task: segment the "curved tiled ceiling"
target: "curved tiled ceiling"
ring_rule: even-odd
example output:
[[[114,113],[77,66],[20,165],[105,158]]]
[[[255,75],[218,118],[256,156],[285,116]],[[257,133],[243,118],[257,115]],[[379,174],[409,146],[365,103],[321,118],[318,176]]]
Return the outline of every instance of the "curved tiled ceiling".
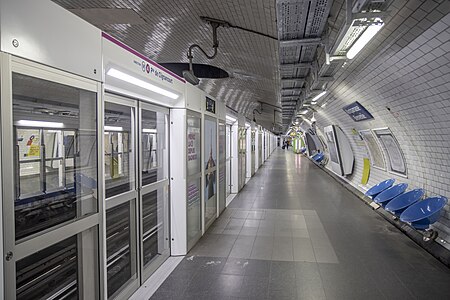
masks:
[[[275,0],[236,0],[232,1],[212,0],[189,0],[185,1],[171,0],[164,1],[122,0],[89,0],[83,1],[53,0],[58,4],[78,15],[152,59],[160,63],[173,62],[187,62],[186,52],[191,44],[196,43],[206,50],[212,52],[212,28],[201,20],[199,16],[205,16],[226,21],[234,25],[276,37],[277,33]],[[222,68],[230,74],[230,78],[222,79],[202,79],[199,87],[214,97],[225,101],[228,106],[246,115],[251,119],[253,109],[261,107],[258,101],[280,106],[279,95],[280,86],[278,44],[277,40],[233,28],[222,28],[218,28],[219,50],[217,57],[212,60],[208,60],[196,50],[194,50],[194,63],[210,64]],[[263,115],[256,115],[259,124],[271,129],[274,120],[273,107],[263,105]],[[275,114],[275,121],[281,123],[280,115]],[[110,15],[114,15],[115,23]]]

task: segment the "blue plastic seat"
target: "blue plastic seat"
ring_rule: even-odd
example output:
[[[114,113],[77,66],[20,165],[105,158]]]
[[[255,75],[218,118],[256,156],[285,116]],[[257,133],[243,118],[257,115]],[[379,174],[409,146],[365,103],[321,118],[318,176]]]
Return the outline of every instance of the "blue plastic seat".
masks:
[[[424,230],[428,229],[430,225],[434,223],[439,219],[441,211],[444,208],[448,201],[447,197],[439,196],[437,197],[431,197],[423,200],[412,205],[405,210],[400,216],[400,221],[406,222],[416,229],[420,230]]]
[[[320,154],[321,153],[317,153],[315,154],[311,157],[313,160],[317,160],[316,159]]]
[[[408,185],[409,184],[403,183],[390,187],[379,194],[374,198],[374,202],[380,204],[384,207],[390,201],[396,197],[400,195],[407,189]]]
[[[407,208],[418,201],[422,198],[424,194],[424,190],[422,189],[415,189],[410,191],[409,191],[398,196],[391,200],[385,207],[386,210],[398,216]]]
[[[316,162],[321,163],[319,162],[323,161],[324,157],[324,154],[322,153],[318,153],[320,154],[316,157],[315,161],[316,159]]]
[[[373,198],[379,194],[380,193],[389,188],[394,184],[395,180],[396,179],[390,179],[383,181],[370,188],[365,194],[365,195]]]

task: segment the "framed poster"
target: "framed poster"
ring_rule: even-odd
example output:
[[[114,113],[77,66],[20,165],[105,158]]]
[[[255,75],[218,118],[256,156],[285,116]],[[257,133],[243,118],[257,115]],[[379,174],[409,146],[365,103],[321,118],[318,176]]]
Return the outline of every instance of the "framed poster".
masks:
[[[407,168],[405,159],[402,151],[397,140],[389,128],[383,128],[379,129],[373,129],[374,134],[376,135],[385,152],[387,159],[388,171],[402,176],[407,177]]]
[[[201,172],[201,115],[194,112],[188,111],[187,116],[187,174],[188,176],[196,174]]]
[[[376,168],[386,171],[386,167],[384,158],[383,153],[378,142],[376,138],[370,129],[367,130],[363,130],[359,131],[359,133],[363,140],[368,151],[370,162],[373,167]]]

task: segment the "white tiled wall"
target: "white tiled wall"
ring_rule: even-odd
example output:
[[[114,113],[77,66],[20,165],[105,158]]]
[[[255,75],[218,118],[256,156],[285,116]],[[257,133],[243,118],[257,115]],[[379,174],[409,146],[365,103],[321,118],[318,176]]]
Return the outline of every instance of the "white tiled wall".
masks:
[[[394,43],[387,44],[370,58],[365,60],[357,58],[339,72],[337,82],[332,85],[329,94],[322,103],[327,103],[326,107],[321,109],[315,114],[319,128],[338,123],[348,136],[355,154],[355,166],[353,175],[348,178],[352,185],[362,191],[387,178],[395,178],[397,182],[407,182],[410,188],[425,188],[427,196],[442,195],[450,198],[450,13],[442,15],[443,9],[429,12],[422,10],[423,14],[417,15],[416,24],[410,24],[409,30],[404,30]],[[406,159],[408,171],[408,178],[400,177],[387,172],[372,168],[368,185],[362,187],[361,182],[364,157],[368,157],[366,148],[352,132],[353,127],[357,130],[380,128],[389,127],[399,142]],[[355,122],[343,111],[342,107],[357,100],[375,117],[372,121]],[[434,227],[439,231],[440,237],[450,243],[450,208],[447,204],[445,213]],[[428,30],[420,27],[421,20],[427,20]],[[353,64],[359,66],[354,69]]]

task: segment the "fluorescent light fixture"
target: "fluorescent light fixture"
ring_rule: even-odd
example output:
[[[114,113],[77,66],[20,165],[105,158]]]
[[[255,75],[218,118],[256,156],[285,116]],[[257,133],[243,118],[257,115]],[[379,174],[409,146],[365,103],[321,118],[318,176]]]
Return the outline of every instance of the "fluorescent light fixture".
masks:
[[[315,101],[310,103],[312,104],[310,105],[316,105],[318,103]]]
[[[328,103],[324,103],[320,106],[323,108],[325,108],[327,104]]]
[[[142,129],[142,132],[147,133],[157,133],[157,130],[155,129]]]
[[[246,122],[245,125],[247,127],[251,127],[251,125],[250,124]]]
[[[123,131],[123,127],[113,126],[104,126],[104,130],[107,131]]]
[[[383,27],[384,23],[377,23],[379,24],[374,24],[367,27],[367,28],[347,52],[346,55],[348,59],[353,59],[365,46],[376,34],[379,30]]]
[[[311,102],[315,102],[320,98],[326,94],[326,91],[324,91],[322,92],[316,96],[311,100]]]
[[[233,122],[236,122],[236,119],[228,115],[226,115],[226,120]]]
[[[120,71],[113,68],[110,68],[107,73],[107,75],[140,87],[159,94],[168,97],[172,99],[178,99],[179,95],[176,94],[171,92],[152,84]]]
[[[62,128],[64,127],[64,123],[54,122],[39,121],[25,120],[19,120],[17,123],[18,125],[23,126],[38,127],[57,128]]]
[[[301,115],[303,115],[307,113],[308,112],[307,108],[306,110],[303,110],[298,113]]]

